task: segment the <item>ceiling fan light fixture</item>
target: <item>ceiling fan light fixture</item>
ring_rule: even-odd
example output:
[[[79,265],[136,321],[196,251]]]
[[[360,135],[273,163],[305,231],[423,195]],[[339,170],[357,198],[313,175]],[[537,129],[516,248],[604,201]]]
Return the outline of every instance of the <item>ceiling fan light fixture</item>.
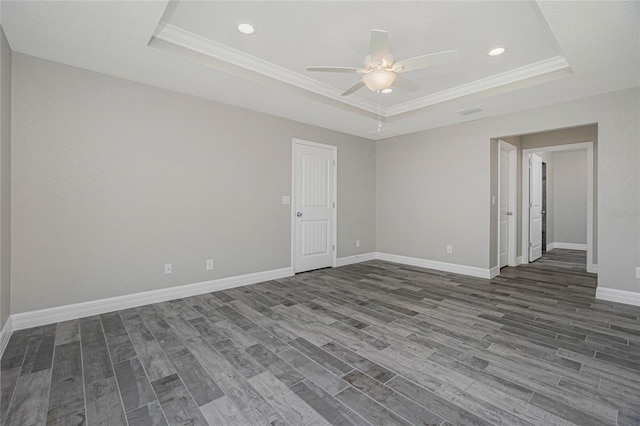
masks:
[[[392,88],[387,88],[382,90],[381,91],[382,94],[388,94],[393,92]]]
[[[393,72],[382,69],[378,69],[364,75],[363,80],[366,86],[372,91],[377,92],[381,92],[384,90],[389,89],[395,80],[396,74]]]
[[[243,23],[239,23],[237,26],[238,31],[244,34],[249,35],[254,33],[255,32],[255,28],[251,24],[244,22]]]
[[[492,49],[488,52],[489,57],[490,56],[498,56],[503,54],[506,52],[506,48],[504,47],[497,47]]]

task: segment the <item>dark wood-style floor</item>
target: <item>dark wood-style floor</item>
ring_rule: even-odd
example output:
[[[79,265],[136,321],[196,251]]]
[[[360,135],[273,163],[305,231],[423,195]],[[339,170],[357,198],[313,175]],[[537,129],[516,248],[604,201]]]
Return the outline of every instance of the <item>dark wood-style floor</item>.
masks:
[[[2,358],[1,420],[3,425],[146,425],[301,424],[370,425],[640,425],[640,308],[594,300],[596,277],[584,271],[585,253],[556,249],[534,264],[506,269],[491,281],[378,261],[299,274],[295,277],[15,332]]]

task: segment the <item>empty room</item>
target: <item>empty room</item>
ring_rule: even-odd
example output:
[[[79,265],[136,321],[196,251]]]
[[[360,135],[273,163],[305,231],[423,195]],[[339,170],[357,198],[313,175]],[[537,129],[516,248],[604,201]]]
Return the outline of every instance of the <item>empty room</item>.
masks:
[[[211,425],[250,425],[640,426],[640,3],[636,1],[26,1],[0,0],[0,425]]]

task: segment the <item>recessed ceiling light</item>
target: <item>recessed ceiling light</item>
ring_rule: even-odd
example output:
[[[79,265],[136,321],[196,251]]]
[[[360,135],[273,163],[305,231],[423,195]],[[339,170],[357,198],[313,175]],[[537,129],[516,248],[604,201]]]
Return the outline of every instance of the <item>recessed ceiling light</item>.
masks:
[[[381,91],[382,94],[387,94],[392,93],[393,90],[390,88],[388,88]]]
[[[251,24],[247,23],[239,23],[237,27],[238,31],[239,31],[244,34],[253,34],[255,31],[255,29]]]
[[[501,55],[506,52],[506,48],[502,47],[496,47],[488,52],[488,55],[491,56],[497,56]]]

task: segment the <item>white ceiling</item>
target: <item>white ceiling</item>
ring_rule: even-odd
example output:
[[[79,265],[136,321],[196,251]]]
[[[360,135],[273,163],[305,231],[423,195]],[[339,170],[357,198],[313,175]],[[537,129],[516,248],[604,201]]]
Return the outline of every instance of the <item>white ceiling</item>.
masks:
[[[0,18],[11,47],[15,51],[143,83],[373,139],[412,132],[513,111],[527,109],[640,85],[640,2],[622,2],[499,2],[303,1],[299,2],[189,1],[2,1]],[[371,29],[381,29],[389,32],[391,50],[397,60],[444,50],[459,49],[461,59],[448,64],[404,74],[421,88],[417,91],[377,95],[364,88],[345,98],[339,95],[359,79],[355,74],[308,73],[305,66],[316,65],[360,67],[367,53]],[[235,29],[238,22],[252,22],[257,32],[247,37]],[[467,116],[459,115],[456,111],[481,104],[485,111]],[[490,58],[486,52],[496,46],[507,46],[507,54]],[[383,134],[369,133],[377,129],[379,116],[385,122]]]

